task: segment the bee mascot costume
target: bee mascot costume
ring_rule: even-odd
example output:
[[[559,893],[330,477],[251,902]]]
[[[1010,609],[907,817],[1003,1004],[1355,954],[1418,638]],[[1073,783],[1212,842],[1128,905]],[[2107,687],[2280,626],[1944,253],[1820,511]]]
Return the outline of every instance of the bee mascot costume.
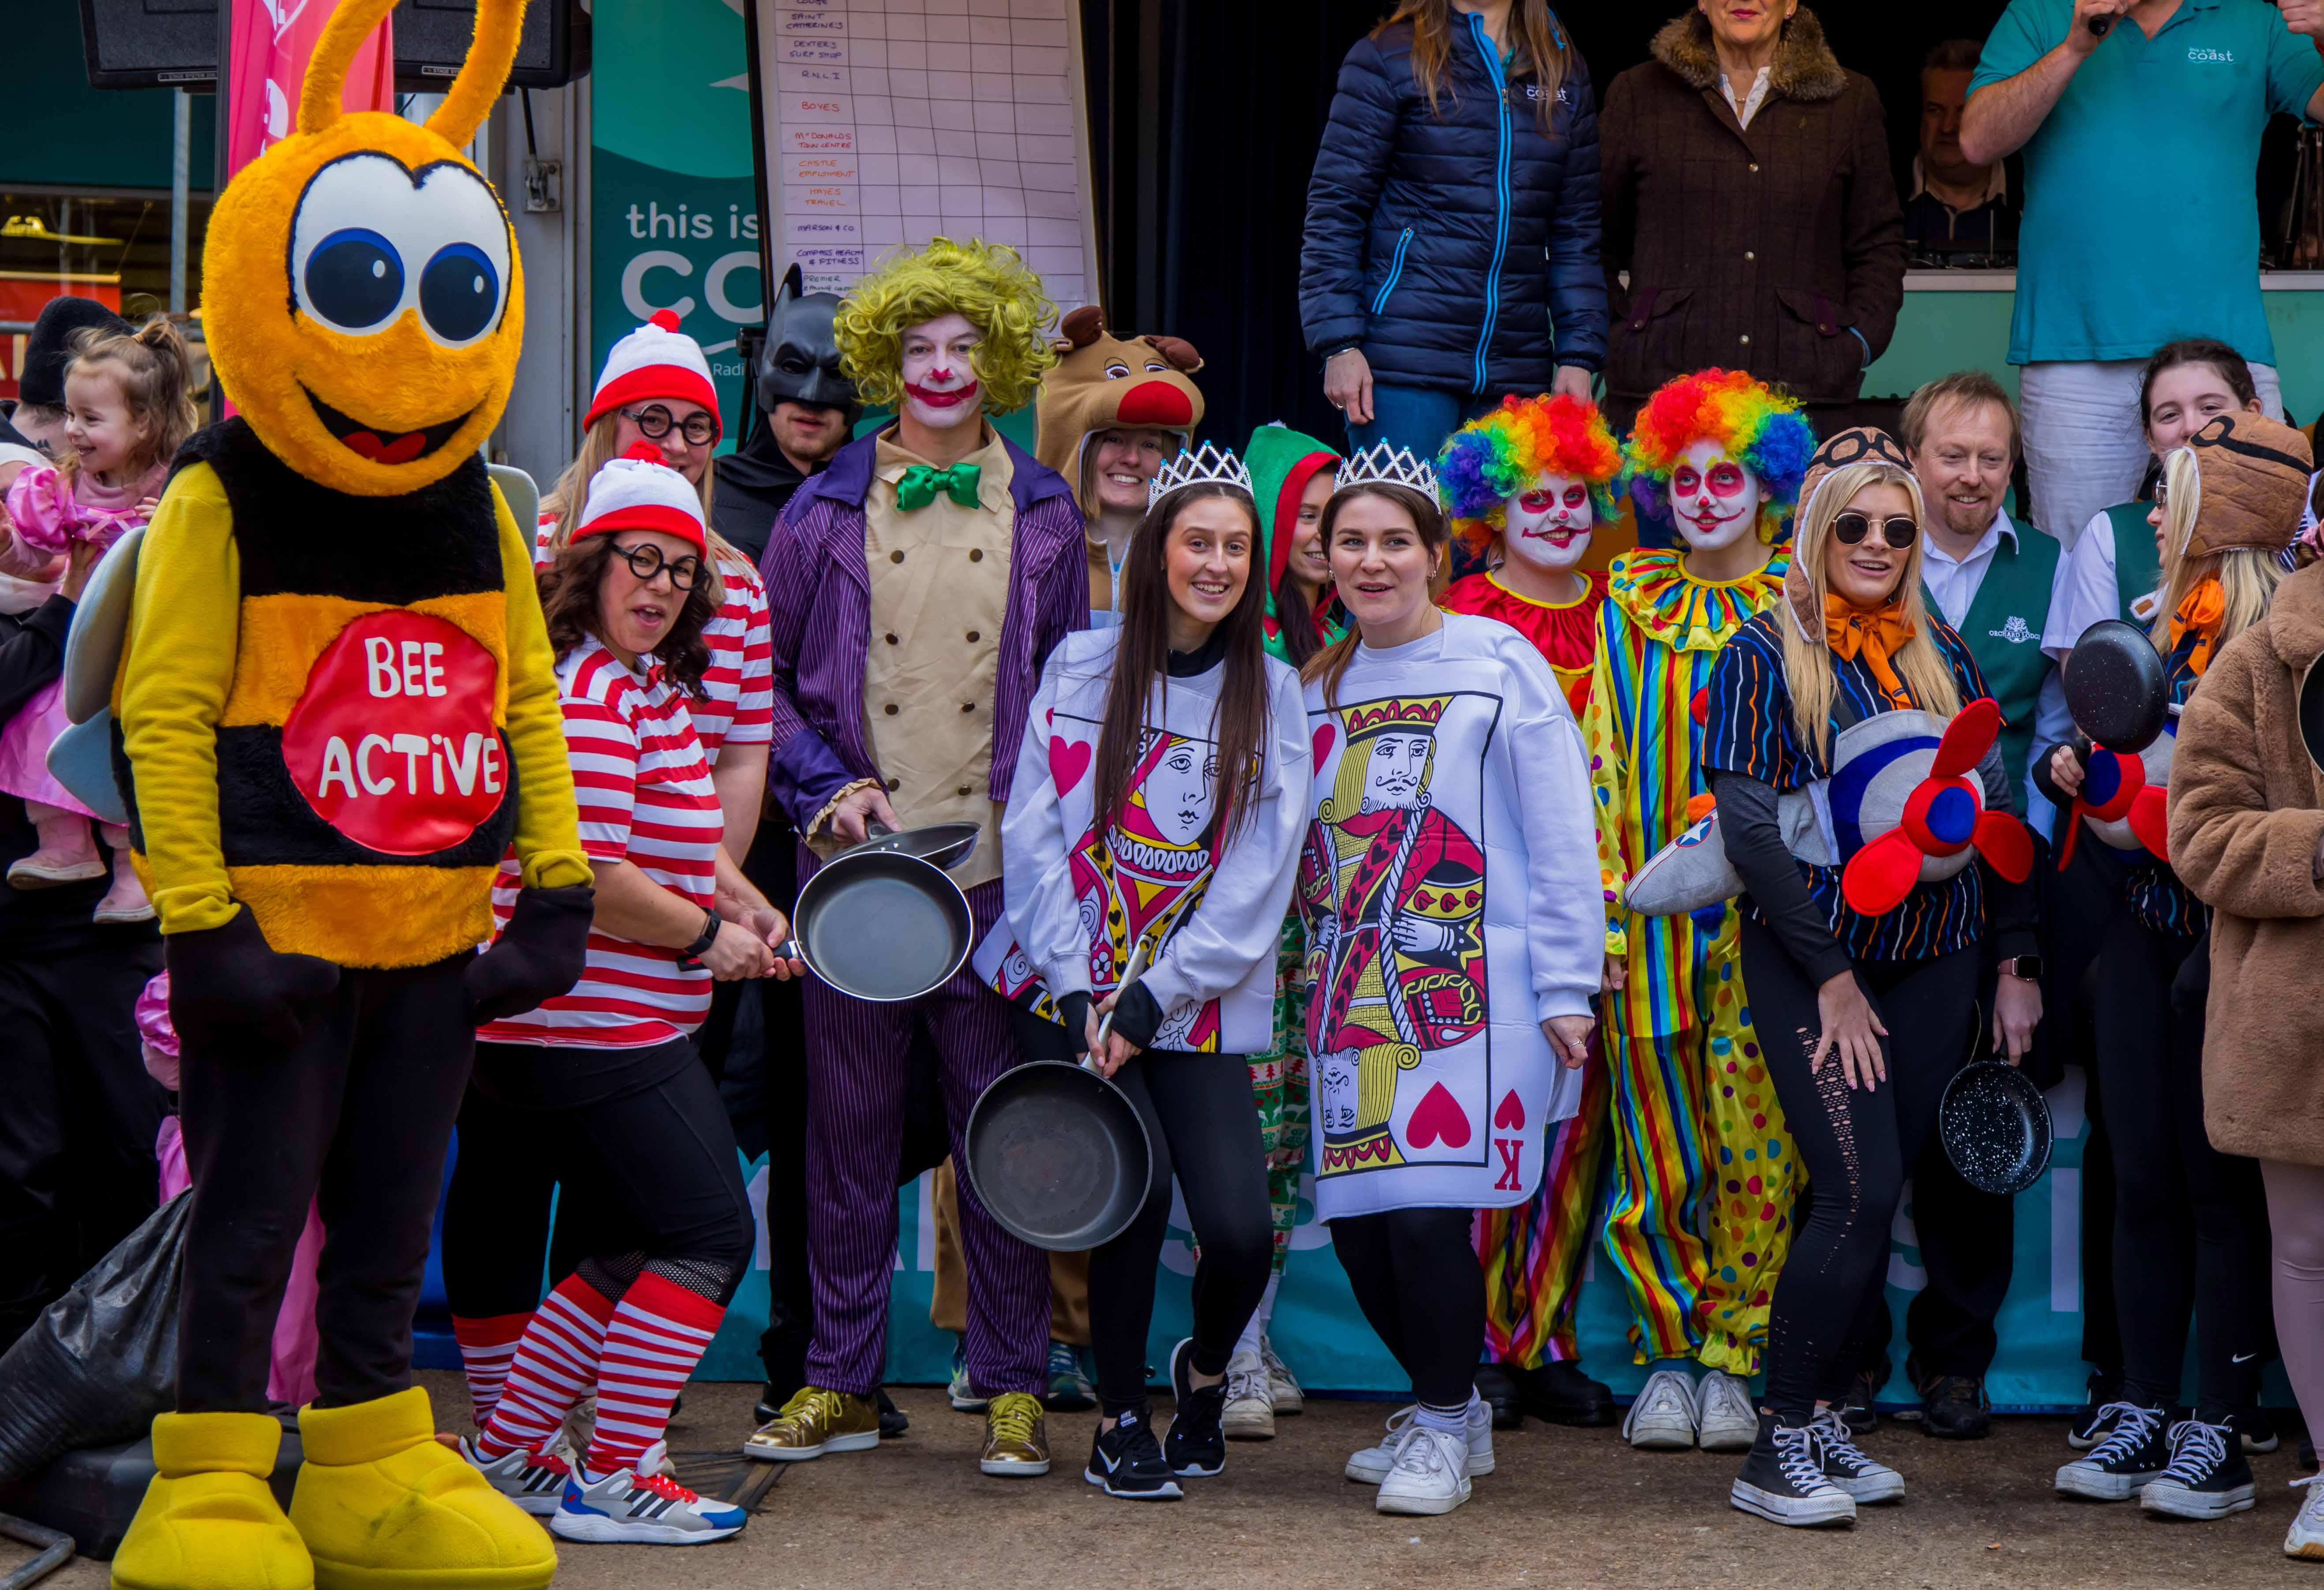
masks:
[[[530,542],[491,484],[478,451],[507,402],[521,339],[521,279],[505,210],[460,148],[492,108],[516,51],[521,0],[482,0],[471,55],[425,128],[381,113],[342,114],[341,85],[355,50],[394,0],[342,0],[310,61],[293,134],[249,164],[219,196],[209,228],[204,299],[210,356],[241,415],[198,434],[183,450],[143,543],[115,697],[117,775],[131,804],[134,861],[160,911],[182,1054],[181,1110],[195,1197],[184,1248],[177,1410],[153,1422],[154,1477],[112,1569],[124,1590],[488,1590],[548,1585],[557,1564],[549,1537],[436,1437],[427,1393],[410,1382],[410,1331],[448,1140],[472,1064],[475,1026],[567,990],[579,975],[593,903]],[[270,1335],[310,1196],[322,1218],[316,1400],[298,1414],[304,1459],[287,1518],[268,1489],[281,1430],[264,1409]],[[492,948],[491,878],[512,844],[523,873],[512,922]]]

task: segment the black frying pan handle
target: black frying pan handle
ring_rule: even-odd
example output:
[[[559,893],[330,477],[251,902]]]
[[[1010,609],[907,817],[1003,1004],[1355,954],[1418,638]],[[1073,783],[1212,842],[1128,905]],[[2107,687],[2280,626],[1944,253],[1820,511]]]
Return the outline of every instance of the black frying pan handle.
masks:
[[[2087,20],[2088,32],[2095,38],[2103,39],[2110,31],[2116,19],[2112,16],[2092,16]]]
[[[795,936],[774,947],[774,955],[779,959],[807,961],[800,941]]]

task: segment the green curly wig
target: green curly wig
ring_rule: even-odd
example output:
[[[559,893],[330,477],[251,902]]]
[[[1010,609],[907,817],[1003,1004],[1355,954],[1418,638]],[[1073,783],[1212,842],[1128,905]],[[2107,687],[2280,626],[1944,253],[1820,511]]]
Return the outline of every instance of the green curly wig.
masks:
[[[1038,277],[1012,248],[975,240],[964,245],[938,236],[923,251],[891,257],[848,292],[835,318],[835,337],[844,366],[866,405],[894,407],[902,400],[900,339],[905,329],[956,311],[976,327],[983,338],[972,356],[986,415],[1000,415],[1033,402],[1042,374],[1058,361],[1047,335],[1058,314]]]

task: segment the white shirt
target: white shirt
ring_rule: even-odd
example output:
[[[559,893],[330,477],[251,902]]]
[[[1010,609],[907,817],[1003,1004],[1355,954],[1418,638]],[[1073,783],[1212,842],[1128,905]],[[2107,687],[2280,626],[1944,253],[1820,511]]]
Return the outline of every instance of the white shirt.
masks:
[[[1737,102],[1731,82],[1727,74],[1722,73],[1720,79],[1721,90],[1731,108],[1735,110],[1739,125],[1747,129],[1766,97],[1770,84],[1771,68],[1763,66],[1757,73],[1748,96],[1740,104]]]
[[[2043,650],[2062,660],[2091,624],[2120,617],[2114,526],[2108,513],[2103,511],[2093,517],[2059,565],[2043,642]]]

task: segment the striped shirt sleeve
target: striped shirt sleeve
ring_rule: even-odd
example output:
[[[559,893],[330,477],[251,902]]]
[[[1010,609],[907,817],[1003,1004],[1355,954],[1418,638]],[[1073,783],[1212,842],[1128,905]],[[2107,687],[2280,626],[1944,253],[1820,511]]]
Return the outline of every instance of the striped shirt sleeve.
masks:
[[[1703,766],[1750,777],[1782,791],[1808,782],[1813,772],[1803,765],[1792,738],[1789,698],[1780,658],[1756,619],[1729,639],[1714,663],[1707,693],[1707,709],[1701,760]]]

